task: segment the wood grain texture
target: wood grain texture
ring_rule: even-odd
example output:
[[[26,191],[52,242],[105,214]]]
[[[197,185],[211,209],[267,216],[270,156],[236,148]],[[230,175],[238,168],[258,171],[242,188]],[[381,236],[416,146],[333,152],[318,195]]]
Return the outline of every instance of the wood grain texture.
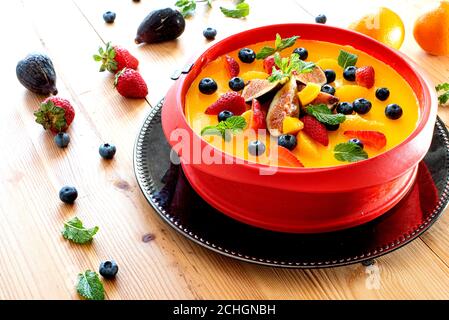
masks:
[[[134,141],[141,123],[151,107],[161,98],[172,83],[169,76],[175,69],[181,67],[190,56],[200,53],[210,44],[200,34],[206,25],[218,28],[217,39],[254,26],[282,22],[312,22],[315,14],[325,12],[330,25],[346,26],[354,17],[353,12],[366,12],[366,6],[385,3],[401,12],[407,27],[407,36],[402,51],[424,68],[436,84],[449,79],[449,57],[429,57],[418,48],[411,35],[412,23],[420,11],[435,1],[408,0],[399,2],[383,1],[323,1],[278,0],[275,7],[268,1],[248,0],[253,9],[248,19],[236,20],[223,17],[218,9],[219,5],[232,6],[232,1],[215,1],[212,11],[200,4],[195,16],[188,19],[186,32],[176,41],[164,44],[136,46],[133,41],[137,27],[149,10],[173,4],[166,1],[133,1],[81,0],[37,1],[25,0],[2,2],[4,15],[0,22],[0,30],[15,30],[2,33],[4,43],[11,43],[9,50],[0,50],[0,59],[4,62],[2,79],[2,115],[0,119],[0,149],[2,153],[0,166],[0,299],[78,299],[74,286],[77,274],[87,269],[97,270],[100,260],[113,258],[119,263],[120,271],[117,280],[104,282],[108,299],[233,299],[352,299],[449,298],[449,218],[446,214],[428,233],[408,246],[378,260],[375,269],[359,265],[321,270],[285,270],[252,265],[217,255],[181,237],[158,218],[142,196],[133,173],[132,156]],[[57,149],[51,137],[35,124],[32,112],[43,98],[26,91],[15,78],[15,64],[21,58],[32,51],[43,51],[51,56],[56,68],[60,95],[71,100],[78,112],[70,131],[72,142],[66,150]],[[150,87],[147,100],[129,100],[120,97],[112,87],[113,78],[110,74],[97,72],[98,66],[92,59],[92,54],[108,40],[129,48],[141,61],[140,71]],[[70,244],[60,236],[63,221],[78,215],[89,226],[98,225],[100,230],[92,244],[83,246]],[[76,185],[80,194],[75,206],[60,205],[57,193],[65,183]],[[103,141],[117,144],[118,154],[112,162],[100,161],[98,147]],[[111,26],[103,22],[102,15],[107,9],[117,12],[116,22]],[[380,272],[380,283],[377,289],[369,288],[369,272]],[[155,234],[155,239],[146,244],[140,239],[147,233]],[[442,109],[439,113],[448,124],[449,113]]]

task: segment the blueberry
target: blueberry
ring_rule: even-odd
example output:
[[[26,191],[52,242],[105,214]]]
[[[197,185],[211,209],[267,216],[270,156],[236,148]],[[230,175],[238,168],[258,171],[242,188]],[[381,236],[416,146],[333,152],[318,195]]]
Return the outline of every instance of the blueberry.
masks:
[[[62,202],[69,204],[73,204],[75,201],[78,195],[78,193],[75,187],[71,186],[65,186],[60,190],[59,195],[59,197]]]
[[[224,121],[225,121],[229,118],[235,115],[230,111],[226,110],[223,111],[221,111],[218,115],[218,120],[219,122]]]
[[[322,92],[327,93],[331,95],[334,95],[336,90],[335,89],[334,87],[328,84],[326,84],[322,86],[321,89]]]
[[[349,66],[344,70],[343,75],[344,79],[346,79],[348,81],[355,81],[356,76],[356,72],[357,68],[354,66]]]
[[[251,63],[255,60],[256,56],[255,52],[252,49],[248,48],[244,48],[240,50],[238,54],[239,59],[244,63]]]
[[[293,50],[293,54],[294,53],[298,54],[301,60],[306,60],[308,57],[308,50],[306,48],[300,47],[301,48],[297,48]]]
[[[324,124],[327,130],[330,131],[335,131],[339,129],[340,125],[341,124],[330,125],[332,124]]]
[[[378,88],[375,93],[376,97],[381,101],[383,101],[387,100],[390,94],[390,92],[388,88],[382,87],[383,88]]]
[[[364,98],[358,98],[360,99],[356,99],[353,103],[353,108],[356,113],[361,114],[365,114],[369,112],[372,106],[371,102],[368,100]]]
[[[109,261],[105,261],[100,263],[99,270],[100,275],[107,279],[111,279],[115,277],[118,272],[118,267],[117,263],[113,260]]]
[[[353,113],[353,107],[352,103],[346,102],[342,102],[337,105],[337,113],[340,113],[345,115],[349,115]]]
[[[385,113],[386,117],[393,120],[397,120],[398,119],[402,116],[403,112],[402,108],[397,104],[388,104],[385,109]]]
[[[59,148],[66,148],[70,142],[70,135],[64,132],[60,132],[54,136],[54,141]]]
[[[323,14],[319,14],[319,15],[315,17],[315,21],[316,23],[325,24],[327,21],[327,17]]]
[[[265,148],[266,150],[265,144],[258,140],[254,140],[256,141],[251,141],[248,145],[248,151],[251,155],[256,156],[262,155],[265,152]]]
[[[288,150],[292,150],[296,147],[297,143],[297,140],[295,136],[294,135],[286,134],[284,135],[280,135],[278,138],[278,145],[287,148]]]
[[[108,11],[103,14],[103,18],[106,23],[112,23],[114,22],[116,17],[116,13],[109,11]]]
[[[234,77],[229,80],[229,87],[234,91],[238,91],[243,90],[243,89],[245,86],[244,80],[242,78],[238,77]]]
[[[103,159],[112,159],[114,156],[116,152],[116,146],[108,143],[104,143],[106,144],[102,144],[99,148],[99,153]]]
[[[358,144],[357,145],[361,147],[363,150],[364,146],[363,142],[356,138],[353,138],[351,139],[347,142],[352,143]]]
[[[336,78],[336,74],[334,70],[330,69],[328,69],[324,70],[324,71],[327,81],[328,84],[334,82]]]
[[[201,93],[209,95],[215,93],[218,87],[216,81],[211,78],[206,77],[206,78],[201,79],[201,80],[199,84],[199,89]]]
[[[206,39],[210,40],[214,40],[217,34],[217,30],[213,28],[209,27],[203,30],[203,35]]]

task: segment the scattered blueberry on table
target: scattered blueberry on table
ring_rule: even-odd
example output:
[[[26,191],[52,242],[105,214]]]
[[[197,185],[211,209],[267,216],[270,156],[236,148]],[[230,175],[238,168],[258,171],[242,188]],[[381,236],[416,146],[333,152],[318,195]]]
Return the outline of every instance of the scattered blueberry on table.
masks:
[[[217,30],[211,27],[207,27],[207,28],[203,30],[203,35],[206,39],[210,40],[214,40],[217,34]]]
[[[113,260],[109,260],[111,261],[107,261],[101,262],[99,269],[99,272],[104,278],[109,279],[115,278],[115,277],[118,272],[118,267],[117,263]]]
[[[62,187],[59,193],[59,197],[62,202],[69,204],[73,204],[77,198],[78,197],[78,193],[76,188],[72,186],[66,186]]]
[[[102,158],[107,159],[109,160],[113,158],[116,152],[116,146],[108,143],[104,143],[106,144],[102,144],[99,148],[99,153]]]
[[[218,87],[216,81],[211,78],[207,77],[202,79],[201,80],[199,84],[199,90],[201,93],[209,95],[215,93]]]
[[[322,14],[319,14],[319,15],[315,17],[315,21],[316,23],[325,24],[327,22],[327,18],[326,15]]]
[[[106,23],[112,23],[114,22],[116,17],[116,13],[110,11],[106,11],[103,15],[103,18]]]
[[[59,148],[65,148],[69,145],[70,141],[70,137],[68,133],[64,132],[60,132],[54,136],[54,141]]]

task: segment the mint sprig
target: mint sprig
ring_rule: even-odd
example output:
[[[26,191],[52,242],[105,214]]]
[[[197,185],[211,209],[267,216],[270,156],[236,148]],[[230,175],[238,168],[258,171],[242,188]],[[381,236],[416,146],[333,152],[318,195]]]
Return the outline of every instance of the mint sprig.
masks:
[[[310,105],[306,107],[306,110],[308,114],[314,116],[319,122],[330,125],[336,125],[341,123],[345,121],[346,119],[345,115],[339,113],[333,114],[331,110],[324,104],[320,104],[318,105]]]
[[[368,155],[360,146],[355,143],[351,142],[347,142],[345,143],[341,143],[336,145],[334,149],[334,156],[338,161],[347,162],[355,162],[363,160],[368,159]]]
[[[349,66],[355,66],[357,62],[358,58],[358,56],[349,52],[342,50],[340,50],[338,58],[338,64],[344,69]]]
[[[300,59],[299,54],[293,53],[289,58],[287,57],[281,58],[280,54],[277,51],[274,56],[274,60],[275,64],[278,68],[273,67],[272,74],[267,78],[271,82],[280,81],[291,76],[295,72],[299,74],[302,73],[307,73],[312,71],[317,66],[312,62],[306,62]]]
[[[223,8],[225,7],[220,7],[220,9],[223,14],[228,17],[235,18],[243,18],[249,15],[250,11],[250,7],[249,4],[243,1],[240,1],[233,9]]]
[[[439,93],[438,98],[439,102],[441,105],[446,104],[449,100],[449,83],[444,83],[440,84],[435,87],[437,92],[438,93]],[[439,92],[443,91],[442,93]]]
[[[244,117],[240,116],[232,116],[225,120],[220,122],[214,126],[208,126],[204,127],[201,131],[201,135],[212,135],[217,134],[221,136],[225,140],[227,132],[238,133],[246,127],[246,121]]]
[[[294,45],[299,36],[295,36],[288,38],[282,39],[280,35],[276,34],[275,44],[275,48],[264,46],[256,55],[256,59],[263,59],[277,52],[279,52]]]
[[[78,275],[78,282],[76,286],[77,292],[84,298],[88,300],[104,300],[105,296],[104,289],[103,285],[97,273],[90,270],[86,270],[85,272]]]
[[[88,229],[84,227],[82,221],[76,217],[64,223],[64,229],[62,230],[62,234],[64,238],[71,241],[75,243],[82,244],[92,241],[94,235],[98,232],[99,228],[98,226]]]

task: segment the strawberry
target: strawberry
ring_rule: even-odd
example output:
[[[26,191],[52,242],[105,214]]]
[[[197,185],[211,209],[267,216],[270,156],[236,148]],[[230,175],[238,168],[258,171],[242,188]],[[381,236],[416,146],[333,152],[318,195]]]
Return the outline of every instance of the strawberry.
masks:
[[[356,138],[362,141],[364,143],[363,144],[376,150],[379,150],[386,146],[387,140],[386,142],[386,137],[383,133],[376,131],[362,130],[358,131],[354,130],[349,130],[344,132],[344,135],[350,138]]]
[[[258,100],[254,99],[253,98],[252,105],[252,114],[249,125],[249,128],[256,131],[260,129],[266,129],[266,116],[262,109],[261,105]]]
[[[235,59],[228,55],[226,55],[225,58],[225,66],[227,71],[230,78],[237,77],[240,71],[240,68],[238,63]]]
[[[304,128],[303,129],[306,134],[313,139],[321,144],[325,146],[327,146],[329,142],[328,135],[328,133],[325,126],[315,118],[313,116],[307,115],[301,119],[304,124]]]
[[[108,42],[105,48],[99,48],[99,54],[96,54],[93,56],[95,61],[101,61],[102,63],[99,71],[102,72],[107,70],[113,73],[117,73],[124,68],[128,68],[136,70],[138,68],[139,62],[128,50],[120,46],[112,46],[110,42]]]
[[[132,69],[126,68],[117,73],[114,84],[118,92],[123,96],[129,98],[145,98],[148,93],[148,89],[146,84],[140,73]]]
[[[222,111],[226,110],[230,111],[235,115],[240,115],[246,111],[246,106],[245,99],[236,92],[232,91],[224,94],[220,96],[218,100],[216,101],[206,109],[205,113],[211,115],[218,115]]]
[[[74,109],[68,100],[58,97],[54,96],[46,99],[42,102],[39,109],[34,112],[36,119],[35,121],[43,126],[45,130],[50,130],[54,133],[58,133],[64,131],[66,131],[72,122],[75,116],[75,112]]]
[[[368,88],[368,89],[373,87],[374,86],[375,76],[375,72],[373,67],[371,66],[365,66],[358,68],[356,71],[356,83],[360,86],[362,86]]]
[[[278,159],[278,164],[279,166],[298,167],[304,167],[302,163],[300,161],[291,151],[284,147],[280,146],[277,147],[278,156],[277,161]]]
[[[266,57],[263,61],[263,65],[265,72],[271,75],[272,71],[275,66],[274,56],[273,55]]]

